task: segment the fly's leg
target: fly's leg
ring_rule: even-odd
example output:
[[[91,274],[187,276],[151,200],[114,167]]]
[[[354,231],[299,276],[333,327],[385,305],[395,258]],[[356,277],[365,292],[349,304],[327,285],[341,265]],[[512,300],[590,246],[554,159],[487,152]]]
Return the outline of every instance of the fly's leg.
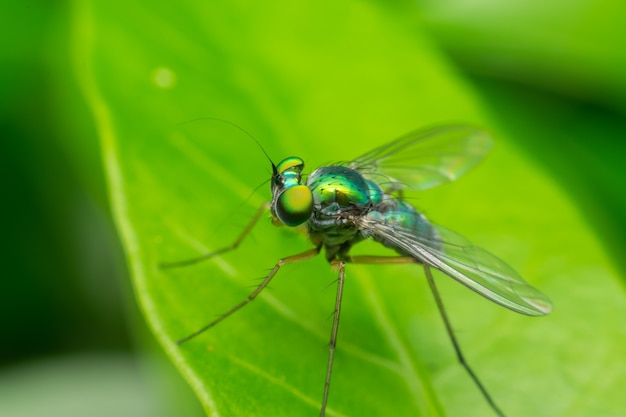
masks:
[[[345,262],[365,264],[391,264],[422,263],[423,265],[425,274],[430,288],[450,339],[455,351],[458,361],[467,372],[481,392],[483,396],[494,412],[500,417],[505,417],[504,413],[499,408],[464,358],[459,344],[454,333],[440,295],[437,288],[429,266],[412,257],[406,256],[344,256]]]
[[[366,256],[342,256],[343,259],[336,259],[331,262],[332,269],[338,270],[337,290],[331,335],[329,345],[329,357],[327,365],[327,370],[324,388],[320,417],[324,417],[327,405],[328,398],[335,352],[336,348],[339,323],[340,319],[341,307],[344,283],[345,279],[345,266],[346,262],[355,263],[416,263],[415,259],[410,257],[400,257],[396,256],[392,257]]]
[[[343,290],[345,275],[345,262],[341,260],[335,260],[331,263],[333,267],[338,269],[337,293],[336,296],[335,308],[333,316],[333,322],[329,346],[329,356],[322,403],[320,413],[320,417],[324,417],[327,404],[328,397],[335,351],[340,317]]]
[[[424,269],[427,279],[429,285],[434,297],[441,316],[444,322],[448,334],[450,338],[457,356],[459,363],[463,366],[479,389],[488,403],[496,414],[501,417],[505,417],[503,413],[495,403],[485,388],[464,358],[462,352],[455,336],[446,312],[443,303],[432,276],[429,265],[424,264]]]
[[[280,259],[277,262],[270,272],[253,292],[245,299],[221,315],[216,319],[187,336],[177,341],[177,344],[180,345],[208,330],[228,317],[255,299],[260,292],[265,288],[283,265],[303,261],[314,257],[319,254],[321,247],[320,246],[301,253]]]
[[[356,264],[395,264],[422,263],[411,256],[393,256],[361,255],[355,256],[347,256],[344,258],[345,262]]]
[[[267,201],[259,208],[250,221],[233,243],[227,246],[210,253],[205,254],[201,256],[181,261],[159,263],[159,267],[163,269],[187,266],[195,264],[221,254],[228,252],[237,248],[243,240],[249,233],[265,211],[269,208],[269,204]]]

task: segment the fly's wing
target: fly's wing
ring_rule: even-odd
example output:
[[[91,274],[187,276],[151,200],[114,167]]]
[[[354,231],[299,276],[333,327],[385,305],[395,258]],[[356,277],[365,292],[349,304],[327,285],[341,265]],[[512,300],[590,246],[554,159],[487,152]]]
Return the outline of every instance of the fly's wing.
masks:
[[[447,125],[418,130],[369,152],[348,163],[347,166],[358,171],[367,178],[383,186],[387,180],[396,188],[405,188],[420,190],[434,187],[457,179],[477,164],[492,147],[492,140],[488,133],[474,127],[463,125]]]
[[[390,223],[385,223],[377,219],[369,218],[364,216],[356,220],[357,224],[369,234],[389,246],[439,270],[486,298],[511,310],[525,315],[536,316],[548,314],[552,309],[551,301],[542,293],[524,281],[522,277],[503,261],[481,248],[475,246],[459,235],[442,227],[433,225],[435,233],[430,237],[418,236],[411,231]]]

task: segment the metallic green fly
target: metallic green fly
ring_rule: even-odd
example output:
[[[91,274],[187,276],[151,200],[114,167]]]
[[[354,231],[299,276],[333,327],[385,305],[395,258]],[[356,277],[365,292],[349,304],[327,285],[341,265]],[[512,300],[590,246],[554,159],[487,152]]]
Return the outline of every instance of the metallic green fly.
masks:
[[[283,265],[302,261],[316,256],[324,249],[326,258],[338,272],[337,289],[326,374],[319,416],[324,416],[328,399],[341,310],[346,263],[389,264],[412,263],[421,264],[459,361],[466,370],[496,414],[504,416],[463,357],[430,270],[435,268],[488,299],[515,312],[532,316],[546,315],[551,311],[551,303],[545,295],[525,282],[518,273],[497,257],[471,243],[455,233],[432,223],[403,199],[403,190],[422,190],[455,180],[476,165],[492,147],[492,140],[486,132],[466,125],[450,125],[419,130],[371,151],[350,162],[320,167],[305,178],[303,174],[304,162],[300,157],[287,157],[277,164],[272,163],[271,201],[262,205],[234,243],[214,252],[181,262],[167,263],[163,267],[189,265],[236,249],[268,208],[274,224],[305,228],[314,249],[278,260],[272,270],[249,296],[213,321],[177,342],[182,344],[211,328],[252,301],[269,283]],[[350,256],[351,247],[365,239],[372,239],[396,251],[397,256]]]

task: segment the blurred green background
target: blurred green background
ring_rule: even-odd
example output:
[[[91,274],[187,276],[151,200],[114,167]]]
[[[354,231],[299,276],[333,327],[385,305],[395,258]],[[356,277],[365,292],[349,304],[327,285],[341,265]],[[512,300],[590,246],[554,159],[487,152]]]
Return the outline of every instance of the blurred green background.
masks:
[[[0,347],[0,416],[54,415],[202,415],[201,407],[149,334],[136,307],[120,239],[113,222],[99,139],[101,134],[85,96],[80,47],[85,38],[107,39],[110,50],[93,52],[94,77],[105,91],[128,85],[140,57],[130,53],[138,43],[177,50],[179,61],[191,66],[201,48],[216,48],[226,69],[232,61],[268,82],[266,96],[283,94],[283,89],[273,87],[279,75],[256,68],[257,50],[231,50],[239,45],[236,38],[212,39],[214,32],[196,21],[209,7],[216,18],[206,25],[237,27],[239,9],[247,4],[185,2],[169,8],[154,5],[153,15],[127,3],[40,2],[2,4],[5,21],[2,39],[0,84],[2,91],[2,176],[5,190],[2,216],[5,225],[0,319],[3,338]],[[487,127],[509,138],[520,156],[566,193],[612,263],[622,292],[626,268],[626,185],[626,58],[625,3],[617,1],[451,1],[367,2],[388,21],[415,30],[444,70],[473,94],[495,125]],[[270,2],[255,11],[260,30],[289,31],[306,21],[320,27],[340,25],[344,16],[330,5],[315,16],[282,7],[279,2]],[[199,106],[195,113],[166,114],[150,129],[163,130],[170,124],[201,116],[230,116],[230,121],[250,128],[263,144],[269,133],[249,120],[237,120],[237,103],[245,97],[221,96],[229,109],[218,115]],[[132,111],[151,106],[152,94],[139,88],[127,92],[124,121],[126,132],[145,128],[146,118],[137,117],[137,126],[132,126]],[[315,49],[317,32],[293,54],[296,61],[309,53],[318,63],[330,58],[323,49]],[[249,86],[251,75],[242,73],[227,82]],[[286,71],[296,75],[309,62],[295,62]],[[198,25],[194,46],[186,42],[192,25]],[[558,415],[598,415],[585,408]],[[408,47],[387,44],[392,55],[395,47],[405,55]],[[130,77],[122,80],[114,69],[123,67]],[[373,13],[363,17],[362,27],[370,26]],[[293,96],[278,99],[299,106]],[[415,52],[417,60],[424,47],[418,42]],[[445,104],[448,92],[441,91],[440,101]],[[368,115],[362,123],[377,124]],[[113,108],[116,101],[103,94]],[[383,124],[388,113],[380,112]]]

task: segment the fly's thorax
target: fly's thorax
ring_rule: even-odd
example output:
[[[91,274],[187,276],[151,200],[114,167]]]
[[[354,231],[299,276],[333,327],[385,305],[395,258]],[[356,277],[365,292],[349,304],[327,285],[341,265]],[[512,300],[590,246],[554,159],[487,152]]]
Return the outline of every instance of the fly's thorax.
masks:
[[[347,211],[365,211],[380,201],[382,194],[381,188],[371,181],[365,179],[358,171],[342,166],[330,166],[317,169],[309,176],[307,184],[313,194],[314,210],[324,216],[334,216]]]
[[[307,221],[310,217],[313,210],[313,199],[311,191],[306,185],[302,185],[302,171],[304,167],[304,163],[302,159],[298,157],[291,157],[283,159],[279,164],[273,166],[273,171],[271,187],[272,194],[271,211],[273,217],[274,223],[283,224],[289,226],[297,226]]]
[[[382,199],[382,191],[376,184],[364,178],[358,171],[342,166],[326,166],[316,170],[308,177],[307,184],[312,193],[313,199],[313,213],[308,223],[309,236],[314,241],[322,242],[327,250],[327,256],[331,256],[338,251],[350,244],[362,239],[357,225],[350,221],[351,216],[364,216],[376,204]]]

